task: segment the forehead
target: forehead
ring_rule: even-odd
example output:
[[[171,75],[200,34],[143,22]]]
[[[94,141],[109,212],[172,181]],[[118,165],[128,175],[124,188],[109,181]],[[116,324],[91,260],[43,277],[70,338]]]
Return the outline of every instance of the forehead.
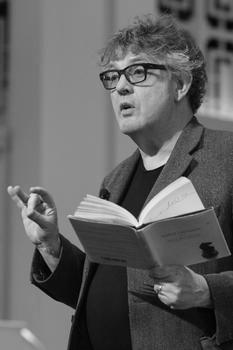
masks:
[[[143,53],[135,54],[131,53],[133,52],[128,52],[125,56],[115,60],[111,60],[105,68],[106,69],[122,69],[132,64],[137,63],[148,62],[152,62],[152,59],[148,57],[149,56]]]

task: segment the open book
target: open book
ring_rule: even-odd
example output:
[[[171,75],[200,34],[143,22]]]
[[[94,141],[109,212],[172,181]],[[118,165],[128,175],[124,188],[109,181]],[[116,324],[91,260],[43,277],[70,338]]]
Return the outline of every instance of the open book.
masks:
[[[175,264],[190,265],[229,255],[230,253],[213,208],[205,209],[191,181],[184,177],[180,177],[166,187],[149,201],[142,210],[138,219],[125,209],[114,203],[88,194],[81,202],[74,215],[69,215],[68,217],[82,245],[90,260],[98,263],[127,266],[146,269],[156,265]]]

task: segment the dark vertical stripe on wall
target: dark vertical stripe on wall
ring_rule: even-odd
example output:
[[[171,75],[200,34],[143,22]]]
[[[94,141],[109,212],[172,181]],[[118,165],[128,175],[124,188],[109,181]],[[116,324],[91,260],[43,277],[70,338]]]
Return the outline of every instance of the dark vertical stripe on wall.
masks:
[[[110,92],[104,91],[103,92],[106,96],[106,113],[105,117],[106,125],[103,129],[107,131],[106,139],[106,152],[105,154],[107,158],[106,163],[106,173],[110,171],[115,165],[116,159],[116,151],[115,147],[116,141],[115,127],[114,114],[111,103],[109,93]],[[104,45],[110,36],[115,32],[116,28],[116,20],[115,1],[105,0],[105,17],[104,15],[105,21],[105,41]]]
[[[10,253],[9,249],[10,239],[10,235],[8,229],[9,218],[8,215],[9,211],[7,205],[9,198],[6,189],[9,179],[8,175],[9,165],[9,136],[8,131],[6,126],[1,125],[0,138],[0,177],[1,177],[0,182],[1,187],[0,220],[1,218],[0,226],[1,230],[0,235],[0,318],[5,319],[9,318],[8,308],[9,284],[9,275]]]
[[[10,0],[3,0],[0,4],[0,13],[1,31],[3,31],[1,38],[2,42],[0,44],[1,48],[0,52],[1,56],[1,62],[2,66],[0,70],[2,74],[0,78],[0,122],[0,186],[1,190],[0,209],[0,318],[5,319],[9,318],[9,301],[8,303],[9,295],[9,273],[10,253],[9,249],[10,239],[10,235],[8,229],[9,219],[8,221],[9,211],[8,203],[9,199],[6,189],[9,179],[9,150],[10,152],[9,143],[9,130],[7,118],[8,116],[8,93],[9,71],[9,64],[10,54],[9,50],[10,46]]]

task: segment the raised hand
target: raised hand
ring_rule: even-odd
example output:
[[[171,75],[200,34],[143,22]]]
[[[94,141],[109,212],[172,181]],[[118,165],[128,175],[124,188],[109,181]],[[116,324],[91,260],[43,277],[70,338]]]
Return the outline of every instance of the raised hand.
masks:
[[[22,219],[26,233],[34,245],[45,255],[51,255],[56,258],[59,256],[60,250],[60,243],[58,226],[57,213],[56,207],[52,197],[44,188],[38,187],[32,187],[27,195],[19,186],[9,186],[7,190],[12,199],[21,210]]]

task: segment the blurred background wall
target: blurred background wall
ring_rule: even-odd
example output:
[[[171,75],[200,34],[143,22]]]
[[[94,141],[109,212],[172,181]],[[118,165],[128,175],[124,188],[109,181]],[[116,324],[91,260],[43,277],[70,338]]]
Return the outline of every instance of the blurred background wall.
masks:
[[[66,348],[70,326],[72,310],[48,298],[29,283],[30,262],[33,252],[33,248],[24,233],[17,208],[9,201],[5,189],[8,184],[19,184],[27,191],[31,185],[40,185],[47,188],[53,195],[58,207],[60,232],[77,244],[77,240],[65,216],[74,211],[85,193],[97,194],[99,186],[105,174],[134,149],[133,143],[125,137],[119,134],[114,119],[107,93],[103,89],[98,79],[97,52],[104,44],[107,37],[119,27],[126,25],[135,15],[151,12],[157,13],[170,11],[176,14],[178,19],[193,32],[208,57],[211,87],[208,93],[208,99],[199,114],[204,123],[210,127],[233,130],[232,117],[232,106],[233,94],[232,31],[233,6],[232,1],[197,1],[127,0],[9,0],[9,35],[6,45],[8,54],[7,79],[8,85],[3,89],[4,107],[1,111],[0,122],[0,184],[1,188],[0,211],[0,317],[4,319],[24,320],[45,345],[48,350],[62,350]]]

